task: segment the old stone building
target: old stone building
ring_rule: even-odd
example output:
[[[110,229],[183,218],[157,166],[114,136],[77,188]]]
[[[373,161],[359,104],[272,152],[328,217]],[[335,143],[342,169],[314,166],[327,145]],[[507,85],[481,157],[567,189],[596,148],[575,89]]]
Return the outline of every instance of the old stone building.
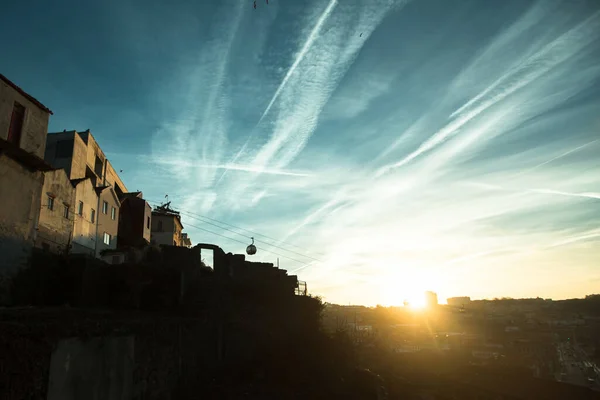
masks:
[[[0,276],[0,304],[9,303],[10,299],[8,289],[11,279],[21,266],[26,264],[35,241],[37,224],[41,203],[41,195],[44,178],[43,172],[52,169],[43,159],[49,117],[52,113],[49,109],[4,76],[0,74],[0,205]]]
[[[45,160],[56,168],[63,168],[72,181],[76,181],[75,202],[78,211],[74,221],[74,231],[72,252],[77,253],[87,253],[100,257],[102,251],[117,248],[120,203],[119,196],[127,192],[127,189],[89,130],[82,132],[73,130],[48,134],[45,156]]]
[[[41,195],[41,204],[35,246],[56,253],[67,253],[71,245],[76,206],[75,201],[75,189],[71,181],[66,173],[63,169],[49,171],[44,173],[44,183]]]

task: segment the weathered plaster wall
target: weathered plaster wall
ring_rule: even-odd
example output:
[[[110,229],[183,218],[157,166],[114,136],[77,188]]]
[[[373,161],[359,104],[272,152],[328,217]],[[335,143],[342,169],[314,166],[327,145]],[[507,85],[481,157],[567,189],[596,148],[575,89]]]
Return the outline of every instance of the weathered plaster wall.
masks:
[[[11,278],[26,263],[35,240],[35,228],[40,208],[41,191],[44,179],[42,172],[32,172],[5,155],[0,155],[0,203],[3,207],[0,207],[0,304],[7,304],[10,300],[8,290]]]
[[[40,203],[41,203],[38,229],[35,246],[42,248],[47,247],[52,251],[58,253],[66,251],[67,247],[70,243],[73,229],[73,224],[77,207],[75,200],[75,191],[65,171],[61,169],[59,170],[49,171],[44,173],[44,183],[41,195]],[[48,196],[54,196],[54,207],[52,211],[47,207],[48,201]],[[69,214],[67,219],[64,215],[64,206],[69,205]]]
[[[95,210],[95,218],[98,219],[98,197],[90,180],[89,179],[78,182],[75,189],[75,212],[77,210],[77,206],[81,200],[84,203],[82,216],[75,213],[74,218],[75,218],[74,225],[72,253],[82,253],[94,255],[94,250],[96,239],[96,223],[91,221],[91,217],[92,209]]]
[[[105,249],[116,249],[117,243],[118,226],[119,216],[119,210],[120,204],[112,188],[108,188],[103,190],[100,196],[100,207],[98,223],[97,252],[97,256],[100,256],[100,252]],[[110,242],[108,245],[104,243],[104,234],[105,232],[111,235]],[[107,213],[105,215],[102,211],[104,200],[108,203]],[[115,220],[112,219],[111,210],[114,206],[115,210]]]
[[[34,154],[41,158],[44,157],[47,130],[49,118],[49,113],[41,109],[0,79],[0,138],[5,140],[7,139],[14,105],[15,101],[24,106],[26,110],[21,135],[21,140],[19,146],[25,150]]]
[[[81,137],[74,131],[68,131],[66,132],[52,133],[47,135],[46,151],[45,152],[44,159],[50,164],[56,168],[64,168],[71,179],[75,179],[84,178],[86,170],[87,148],[85,143]],[[56,148],[58,141],[72,141],[73,148],[72,151],[72,155],[68,157],[57,157]]]

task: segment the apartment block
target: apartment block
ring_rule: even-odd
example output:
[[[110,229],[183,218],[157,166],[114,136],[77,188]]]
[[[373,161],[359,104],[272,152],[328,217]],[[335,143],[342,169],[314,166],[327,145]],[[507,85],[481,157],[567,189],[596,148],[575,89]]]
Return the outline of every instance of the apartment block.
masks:
[[[44,159],[54,167],[64,169],[68,176],[75,184],[75,200],[76,208],[72,252],[77,253],[86,253],[99,257],[102,251],[117,248],[120,206],[119,196],[127,193],[127,189],[91,133],[89,129],[83,132],[72,130],[48,134]]]

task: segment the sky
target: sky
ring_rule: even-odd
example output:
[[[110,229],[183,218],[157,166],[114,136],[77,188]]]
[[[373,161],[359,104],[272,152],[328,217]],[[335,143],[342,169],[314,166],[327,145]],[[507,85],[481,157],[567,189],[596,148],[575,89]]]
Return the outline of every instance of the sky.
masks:
[[[50,131],[90,129],[130,191],[141,190],[152,205],[167,199],[182,213],[183,225],[194,243],[216,243],[227,252],[242,253],[253,235],[259,252],[249,260],[275,262],[308,283],[309,291],[333,303],[398,305],[426,290],[436,291],[441,299],[467,294],[473,298],[516,297],[570,298],[600,292],[600,5],[597,1],[363,0],[258,0],[254,10],[252,0],[190,1],[129,0],[88,2],[59,0],[8,2],[0,15],[0,71],[51,109]]]

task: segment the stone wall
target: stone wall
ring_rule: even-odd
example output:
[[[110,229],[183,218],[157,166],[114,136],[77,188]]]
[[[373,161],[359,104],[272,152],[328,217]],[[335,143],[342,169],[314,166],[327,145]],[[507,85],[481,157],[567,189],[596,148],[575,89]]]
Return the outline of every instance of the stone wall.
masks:
[[[40,158],[44,157],[47,130],[49,118],[49,113],[41,109],[12,87],[2,80],[0,80],[0,139],[7,140],[14,104],[16,101],[26,108],[19,146],[28,152],[32,153]]]
[[[35,247],[45,248],[57,253],[66,252],[71,240],[75,215],[77,211],[77,205],[75,201],[75,190],[65,171],[61,169],[59,170],[49,171],[44,173],[44,184],[42,190],[40,204],[41,202],[37,236],[35,243]],[[52,211],[48,207],[48,198],[50,196],[54,199]],[[64,206],[69,206],[69,212],[66,217],[64,213]]]
[[[27,169],[17,162],[7,156],[0,154],[0,202],[1,206],[0,212],[0,304],[6,304],[10,302],[8,289],[11,279],[21,266],[26,264],[35,240],[35,228],[40,207],[41,192],[44,178],[42,172],[33,172]]]

